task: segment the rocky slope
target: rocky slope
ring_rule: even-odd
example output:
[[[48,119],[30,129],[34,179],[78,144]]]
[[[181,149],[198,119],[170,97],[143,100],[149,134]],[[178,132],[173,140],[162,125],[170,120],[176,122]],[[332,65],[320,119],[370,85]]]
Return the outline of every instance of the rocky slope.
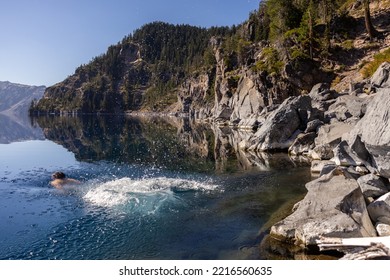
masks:
[[[320,110],[322,118],[317,119],[317,125],[311,126],[309,119],[298,117],[298,110],[292,105],[300,100],[298,97],[281,105],[288,111],[296,111],[294,118],[284,114],[289,119],[272,118],[274,125],[285,124],[284,132],[291,122],[292,118],[299,122],[303,129],[299,133],[288,131],[286,136],[296,135],[295,140],[290,146],[289,151],[295,155],[303,155],[312,160],[312,170],[319,173],[319,177],[306,185],[308,192],[305,198],[295,206],[292,214],[271,228],[271,235],[280,240],[306,246],[316,245],[322,237],[336,237],[340,238],[390,236],[390,185],[389,181],[390,177],[389,155],[390,140],[388,130],[389,126],[390,84],[390,63],[383,63],[371,78],[360,84],[360,90],[347,93],[340,93],[330,90],[325,85],[319,85],[313,88],[306,102],[310,104],[305,110],[304,115],[310,115],[313,110]],[[271,143],[279,141],[280,137],[273,138],[271,128],[267,135]],[[363,88],[371,90],[363,93]],[[263,145],[263,140],[258,143]]]
[[[0,113],[10,115],[17,115],[26,114],[33,100],[38,100],[42,97],[45,90],[45,86],[31,86],[12,83],[7,81],[2,83],[0,80]]]
[[[31,122],[28,115],[29,108],[32,102],[41,98],[44,92],[45,88],[44,86],[31,86],[18,84],[7,82],[0,82],[0,143],[4,144],[18,141],[22,141],[36,139],[45,139],[40,128],[31,126]]]

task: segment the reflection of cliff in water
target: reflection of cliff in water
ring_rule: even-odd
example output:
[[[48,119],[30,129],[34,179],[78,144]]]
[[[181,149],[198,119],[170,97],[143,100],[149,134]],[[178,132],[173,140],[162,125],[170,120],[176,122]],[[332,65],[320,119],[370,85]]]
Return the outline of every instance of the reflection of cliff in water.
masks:
[[[249,154],[239,149],[239,143],[251,135],[250,131],[239,131],[226,127],[221,128],[206,124],[195,123],[185,118],[177,118],[169,117],[163,118],[149,117],[109,116],[95,116],[69,117],[47,116],[34,119],[43,130],[46,138],[60,144],[74,153],[78,160],[91,162],[101,160],[114,161],[120,163],[152,164],[158,167],[197,171],[203,172],[214,170],[222,172],[249,169],[255,167],[264,170],[289,166],[293,166],[293,162],[285,155]]]
[[[43,140],[44,136],[41,129],[37,126],[33,126],[27,114],[18,116],[12,115],[8,115],[0,113],[0,144],[8,144],[14,142],[18,142],[30,140]]]

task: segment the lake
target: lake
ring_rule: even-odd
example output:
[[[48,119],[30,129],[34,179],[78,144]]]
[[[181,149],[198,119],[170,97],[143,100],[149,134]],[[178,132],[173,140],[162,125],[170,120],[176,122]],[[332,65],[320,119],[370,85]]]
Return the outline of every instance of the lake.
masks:
[[[281,211],[301,199],[305,192],[304,184],[311,179],[309,167],[293,162],[284,154],[248,154],[236,149],[241,138],[247,137],[248,132],[236,131],[226,127],[220,128],[205,124],[196,124],[187,119],[119,116],[94,116],[72,117],[49,116],[37,118],[23,126],[0,115],[0,259],[164,259],[270,259],[270,255],[260,248],[270,224]],[[82,185],[56,190],[49,185],[51,174],[58,170],[81,181]]]

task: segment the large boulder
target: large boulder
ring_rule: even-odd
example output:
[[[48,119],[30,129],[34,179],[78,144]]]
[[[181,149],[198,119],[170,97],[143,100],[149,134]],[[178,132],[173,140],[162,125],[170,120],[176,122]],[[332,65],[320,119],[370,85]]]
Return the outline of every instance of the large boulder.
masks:
[[[376,232],[368,214],[365,201],[362,193],[356,181],[342,174],[338,168],[332,172],[306,184],[308,192],[304,199],[298,203],[295,212],[271,228],[271,235],[281,240],[306,245],[315,245],[317,240],[322,236],[343,238],[354,237],[368,237],[376,236]]]
[[[370,197],[377,198],[389,192],[389,182],[385,180],[385,179],[371,173],[366,175],[359,177],[357,181],[361,189],[364,196],[366,197]]]
[[[381,64],[373,75],[370,81],[373,86],[378,87],[386,88],[390,88],[390,62],[385,62]]]
[[[369,105],[368,105],[366,114],[357,124],[346,138],[353,151],[359,152],[364,151],[364,156],[369,158],[365,160],[383,177],[390,178],[390,100],[390,88],[379,89],[375,97]],[[353,147],[357,140],[359,140],[358,151]]]
[[[341,166],[358,166],[362,165],[362,163],[359,159],[351,150],[346,141],[342,141],[334,148],[333,152],[334,156],[332,160],[334,161],[336,165]]]
[[[340,121],[344,121],[350,118],[362,118],[366,112],[367,104],[371,101],[372,97],[368,95],[364,95],[361,97],[350,95],[344,95],[337,98],[335,103],[333,103],[325,114],[325,117],[329,119],[334,118]]]
[[[334,122],[336,123],[327,124],[320,127],[318,131],[318,135],[315,141],[315,147],[311,153],[311,157],[314,159],[325,160],[329,160],[334,156],[333,149],[340,143],[343,136],[348,133],[353,129],[354,125],[350,123],[338,122]]]
[[[311,132],[309,133],[305,133],[299,134],[293,143],[289,148],[288,150],[289,154],[294,155],[307,155],[312,148],[314,148],[314,140],[316,136],[316,132]]]
[[[334,99],[338,97],[338,93],[335,91],[330,89],[330,85],[327,83],[317,83],[319,84],[314,85],[309,94],[313,100],[314,101],[325,101]]]
[[[311,97],[307,96],[291,97],[285,100],[275,111],[271,112],[265,121],[256,133],[248,140],[247,147],[250,150],[264,151],[279,150],[284,150],[289,148],[300,132],[305,130],[307,125],[308,115],[311,108]]]
[[[330,84],[328,83],[319,83],[315,85],[314,85],[309,94],[309,95],[312,99],[313,106],[321,111],[326,111],[329,107],[332,104],[336,101],[335,99],[339,96],[337,92],[333,90],[330,89]]]

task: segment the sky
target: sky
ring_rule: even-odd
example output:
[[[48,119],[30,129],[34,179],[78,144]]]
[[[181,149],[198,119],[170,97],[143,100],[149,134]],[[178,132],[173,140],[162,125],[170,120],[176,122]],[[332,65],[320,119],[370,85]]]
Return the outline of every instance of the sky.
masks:
[[[106,52],[108,47],[119,42],[124,37],[145,24],[155,21],[162,21],[174,24],[188,24],[201,27],[222,26],[229,26],[240,24],[248,18],[250,12],[256,10],[259,5],[259,0],[0,0],[0,81],[8,81],[21,84],[50,86],[72,75],[77,67],[90,61],[95,57]]]

